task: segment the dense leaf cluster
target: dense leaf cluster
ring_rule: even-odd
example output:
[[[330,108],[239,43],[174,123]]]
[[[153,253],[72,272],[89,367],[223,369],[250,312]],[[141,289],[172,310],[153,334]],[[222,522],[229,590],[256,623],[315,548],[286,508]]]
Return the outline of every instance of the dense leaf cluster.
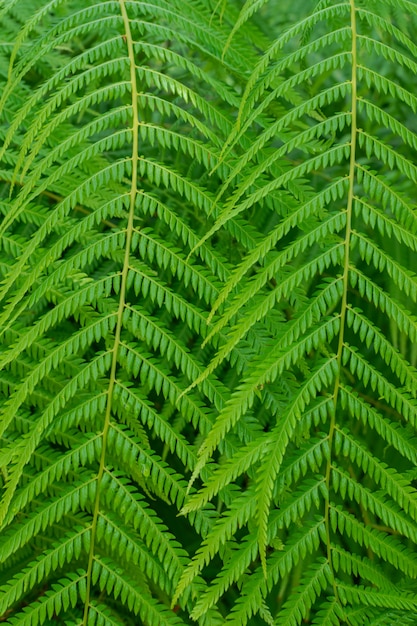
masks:
[[[417,210],[417,98],[414,87],[417,70],[417,0],[147,0],[0,0],[0,602],[0,620],[10,625],[125,626],[147,625],[258,626],[415,624],[417,620],[417,316]]]

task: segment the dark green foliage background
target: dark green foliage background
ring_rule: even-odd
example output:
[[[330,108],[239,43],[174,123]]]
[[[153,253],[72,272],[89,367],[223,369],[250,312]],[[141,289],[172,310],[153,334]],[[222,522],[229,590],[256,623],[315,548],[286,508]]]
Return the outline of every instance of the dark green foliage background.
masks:
[[[0,0],[0,477],[0,621],[13,625],[120,626],[124,625],[279,626],[362,626],[417,623],[417,370],[417,226],[416,199],[417,97],[417,3],[413,0],[200,0]]]

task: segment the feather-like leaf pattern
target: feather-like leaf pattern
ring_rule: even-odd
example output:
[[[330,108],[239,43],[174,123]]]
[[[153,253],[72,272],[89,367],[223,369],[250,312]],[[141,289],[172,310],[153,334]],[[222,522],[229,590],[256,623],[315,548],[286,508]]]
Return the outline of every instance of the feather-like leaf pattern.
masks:
[[[417,617],[417,368],[417,217],[416,202],[417,99],[413,89],[417,67],[417,4],[415,0],[282,0],[220,0],[0,0],[0,620],[11,625],[125,626],[130,625],[271,626],[415,624]]]

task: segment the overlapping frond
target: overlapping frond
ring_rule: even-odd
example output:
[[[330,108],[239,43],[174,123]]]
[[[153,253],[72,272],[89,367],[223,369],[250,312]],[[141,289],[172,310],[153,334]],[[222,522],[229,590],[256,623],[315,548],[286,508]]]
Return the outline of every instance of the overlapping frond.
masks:
[[[315,625],[415,623],[417,612],[417,491],[417,295],[416,126],[417,100],[412,87],[417,68],[417,5],[415,0],[280,2],[279,14],[269,1],[135,0],[3,0],[0,4],[0,478],[0,620],[10,624],[127,625]]]
[[[3,179],[1,241],[2,255],[1,314],[2,421],[2,612],[11,622],[48,624],[54,618],[66,623],[122,623],[137,616],[145,623],[182,623],[169,606],[191,545],[212,526],[212,514],[199,512],[190,516],[185,535],[180,524],[168,531],[169,522],[185,501],[188,474],[196,465],[195,432],[208,433],[213,420],[211,406],[223,406],[229,386],[211,375],[203,391],[179,397],[204,368],[208,357],[199,345],[206,332],[207,311],[230,272],[231,255],[202,245],[199,265],[186,257],[198,241],[212,207],[216,182],[207,176],[233,123],[232,110],[238,106],[237,90],[213,71],[216,65],[233,74],[237,86],[254,52],[250,45],[234,46],[235,60],[220,60],[228,28],[211,21],[211,11],[195,2],[184,14],[184,4],[161,1],[152,3],[98,2],[46,2],[31,8],[25,3],[3,3],[2,90],[1,100]],[[240,219],[231,226],[232,234],[245,242],[258,231]],[[48,589],[40,604],[36,598],[46,584]]]
[[[247,416],[257,413],[265,430],[220,466],[184,506],[184,512],[204,509],[209,502],[222,501],[222,488],[234,481],[248,489],[256,532],[247,519],[244,536],[237,528],[234,536],[256,538],[266,586],[272,575],[268,561],[276,548],[290,555],[295,521],[304,526],[311,518],[311,507],[325,516],[320,544],[303,555],[304,578],[288,596],[268,597],[274,623],[350,623],[346,606],[366,606],[382,618],[386,609],[416,612],[405,579],[374,576],[362,548],[413,579],[416,555],[413,522],[416,498],[410,472],[415,465],[416,360],[414,307],[417,282],[412,270],[415,256],[416,210],[412,200],[415,183],[415,100],[410,86],[415,70],[414,21],[405,28],[390,2],[365,4],[353,2],[318,2],[316,9],[302,5],[300,19],[276,39],[254,67],[243,94],[236,123],[220,155],[221,163],[231,158],[245,135],[257,135],[249,149],[238,155],[214,202],[220,211],[211,229],[199,240],[202,247],[221,232],[232,218],[270,211],[270,228],[255,249],[248,249],[223,285],[210,314],[211,329],[203,344],[208,347],[225,331],[229,339],[220,345],[203,374],[189,388],[233,364],[232,351],[247,342],[255,348],[251,361],[201,446],[192,479],[193,484],[224,438],[238,433]],[[275,510],[300,492],[306,495],[295,516],[286,516],[277,547],[271,541],[269,528]],[[187,582],[208,567],[209,551],[203,550],[188,567]],[[238,617],[244,622],[254,614],[268,623],[258,595]],[[295,205],[265,205],[264,199],[275,190],[297,200]],[[260,6],[247,2],[233,34]],[[256,578],[254,556],[244,562],[249,586]],[[235,555],[229,563],[224,556],[224,572],[239,560],[230,535],[222,535]],[[286,475],[287,459],[305,463]],[[393,98],[407,111],[399,120]],[[203,542],[215,541],[218,522]],[[218,584],[213,582],[213,599],[220,600]],[[232,508],[224,513],[224,523],[233,518]],[[311,451],[308,462],[300,450]],[[285,589],[288,582],[283,574],[280,584]],[[278,393],[276,405],[269,398]],[[341,555],[348,545],[349,557]]]

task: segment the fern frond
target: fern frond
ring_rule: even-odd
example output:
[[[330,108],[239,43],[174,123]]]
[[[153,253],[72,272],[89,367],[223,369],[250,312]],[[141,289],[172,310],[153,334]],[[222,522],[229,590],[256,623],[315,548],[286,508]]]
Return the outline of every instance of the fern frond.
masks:
[[[281,0],[279,12],[268,0],[128,0],[10,0],[0,3],[0,619],[18,625],[116,626],[198,624],[351,626],[414,623],[417,609],[414,591],[417,574],[417,413],[417,297],[416,128],[417,98],[412,88],[417,68],[417,5],[415,0],[318,0],[315,4]]]
[[[383,591],[374,592],[356,585],[355,589],[339,583],[338,587],[343,603],[347,602],[374,607],[379,607],[387,609],[404,609],[416,613],[416,598],[411,594],[405,594],[404,592],[400,595]]]
[[[9,618],[10,624],[21,624],[27,626],[31,624],[35,626],[46,624],[52,619],[54,615],[58,616],[63,613],[76,606],[77,596],[85,597],[85,572],[81,571],[75,573],[70,573],[52,586],[39,601],[33,602],[26,607],[14,617]]]
[[[416,560],[412,552],[407,551],[395,537],[389,536],[385,533],[379,530],[373,528],[369,528],[350,514],[339,507],[331,508],[330,515],[333,531],[337,530],[351,538],[360,545],[370,549],[380,558],[390,563],[397,569],[414,578],[416,577]]]
[[[32,589],[37,585],[47,579],[51,573],[58,569],[63,569],[65,565],[74,559],[79,561],[80,555],[88,550],[90,542],[90,529],[80,527],[69,533],[53,549],[49,549],[46,553],[40,556],[35,562],[31,562],[27,568],[4,586],[1,591],[0,611],[3,616],[9,606],[13,605]]]
[[[328,584],[332,584],[332,574],[328,564],[325,559],[321,559],[321,561],[313,566],[310,571],[306,572],[300,584],[300,589],[295,598],[290,598],[286,605],[283,606],[276,624],[281,624],[296,625],[301,624],[308,614],[317,597],[327,588]]]
[[[414,466],[417,460],[416,453],[417,455],[414,439],[415,436],[414,431],[403,426],[397,422],[385,418],[349,387],[340,386],[340,395],[342,406],[349,409],[352,416],[361,420],[364,425],[368,425],[373,429],[390,445],[394,447],[397,452],[410,460]]]
[[[288,547],[283,553],[276,552],[269,560],[268,565],[268,570],[269,574],[266,580],[261,567],[254,571],[242,585],[241,594],[227,619],[227,623],[234,624],[246,624],[252,615],[256,615],[262,605],[262,600],[270,589],[273,584],[275,584],[279,576],[284,576],[288,569],[293,567],[298,561],[299,557],[307,551],[311,552],[318,546],[320,534],[323,528],[321,519],[309,524],[304,530],[299,532]]]

